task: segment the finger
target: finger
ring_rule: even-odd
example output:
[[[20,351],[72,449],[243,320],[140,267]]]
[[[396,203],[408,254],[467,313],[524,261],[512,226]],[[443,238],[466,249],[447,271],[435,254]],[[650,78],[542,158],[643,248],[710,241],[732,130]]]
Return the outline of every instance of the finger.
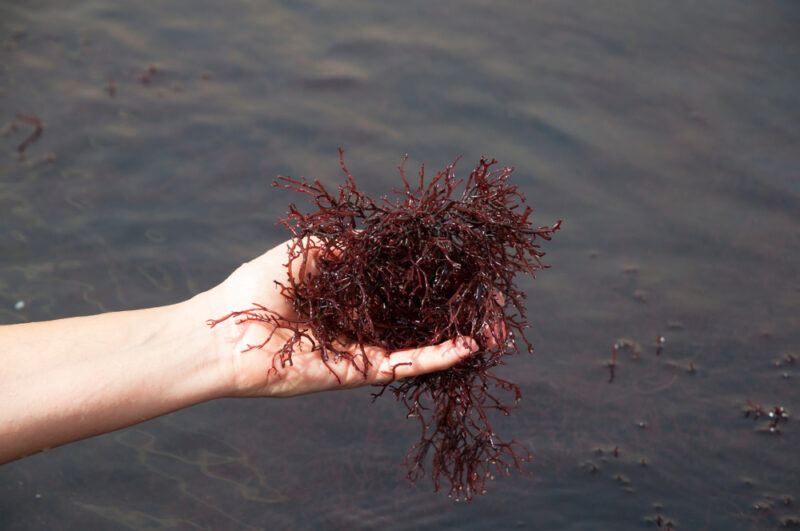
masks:
[[[508,337],[508,329],[503,318],[503,308],[506,301],[505,297],[501,291],[495,289],[490,292],[491,299],[494,304],[492,308],[496,311],[490,312],[493,321],[485,323],[482,330],[482,335],[488,348],[492,349],[504,344]]]
[[[508,337],[508,330],[504,321],[499,321],[492,325],[488,324],[483,325],[482,335],[486,342],[486,346],[490,349],[493,349],[505,343]]]
[[[387,382],[391,380],[415,376],[448,369],[478,350],[478,345],[472,338],[463,337],[447,341],[437,345],[394,352],[384,357],[376,376],[378,382]]]
[[[307,238],[290,240],[286,242],[286,254],[288,257],[288,272],[291,278],[296,282],[301,283],[311,276],[315,274],[317,269],[317,260],[321,250],[320,242],[318,238],[312,237]]]
[[[318,237],[314,236],[310,236],[300,239],[292,239],[285,242],[285,250],[288,257],[288,271],[292,279],[300,283],[317,274],[319,266],[319,261],[321,258],[332,259],[337,259],[342,255],[343,251]]]

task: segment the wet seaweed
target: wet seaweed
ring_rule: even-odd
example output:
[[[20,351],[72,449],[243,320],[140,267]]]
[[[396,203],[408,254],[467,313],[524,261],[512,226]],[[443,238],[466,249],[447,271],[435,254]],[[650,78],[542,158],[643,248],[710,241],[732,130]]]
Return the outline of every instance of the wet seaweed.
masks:
[[[281,223],[293,234],[288,259],[301,261],[300,275],[279,284],[283,295],[291,301],[300,319],[289,321],[263,307],[231,313],[222,319],[259,320],[293,332],[274,358],[273,369],[288,367],[296,343],[308,339],[335,377],[332,363],[349,362],[366,377],[370,364],[363,346],[372,344],[391,351],[420,347],[455,338],[474,338],[478,352],[448,370],[389,382],[373,395],[374,399],[389,391],[407,408],[408,417],[419,421],[420,439],[407,454],[408,477],[414,482],[425,475],[428,462],[435,491],[447,484],[451,497],[470,500],[474,495],[484,493],[487,480],[520,468],[532,455],[522,444],[498,436],[492,425],[491,411],[507,415],[522,396],[518,386],[493,372],[522,344],[531,353],[534,347],[525,336],[527,325],[524,292],[514,283],[518,274],[534,274],[545,267],[539,240],[549,240],[562,222],[540,227],[532,226],[532,210],[517,187],[508,182],[514,168],[496,166],[498,161],[481,158],[465,180],[455,176],[456,160],[428,179],[422,166],[415,180],[407,177],[404,159],[398,168],[402,185],[393,195],[374,199],[359,190],[340,149],[340,165],[346,181],[333,192],[318,180],[280,176],[273,185],[308,196],[315,209],[304,214],[294,203]],[[312,252],[315,260],[315,273],[305,272]]]

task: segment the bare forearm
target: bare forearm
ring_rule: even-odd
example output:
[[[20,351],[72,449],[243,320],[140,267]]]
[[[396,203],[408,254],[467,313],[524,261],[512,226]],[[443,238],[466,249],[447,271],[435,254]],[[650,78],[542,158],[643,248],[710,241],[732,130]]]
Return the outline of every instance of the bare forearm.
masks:
[[[0,463],[79,439],[118,429],[217,397],[293,396],[316,392],[362,386],[447,369],[477,349],[476,343],[468,338],[391,353],[377,346],[364,345],[351,355],[362,360],[361,370],[354,363],[330,364],[321,362],[314,338],[294,344],[290,363],[282,363],[278,355],[285,348],[288,331],[270,321],[252,317],[261,310],[291,318],[295,310],[276,283],[300,272],[295,263],[287,270],[288,241],[243,265],[218,286],[183,303],[170,306],[21,325],[0,326]],[[252,318],[230,318],[239,310],[253,308],[253,301],[259,301],[256,309],[242,312]],[[216,318],[217,327],[209,328],[205,320]]]
[[[227,376],[213,347],[212,333],[205,325],[201,302],[195,299],[177,305],[36,323],[0,327],[0,464],[44,449],[127,426],[194,404],[224,395],[227,391]]]

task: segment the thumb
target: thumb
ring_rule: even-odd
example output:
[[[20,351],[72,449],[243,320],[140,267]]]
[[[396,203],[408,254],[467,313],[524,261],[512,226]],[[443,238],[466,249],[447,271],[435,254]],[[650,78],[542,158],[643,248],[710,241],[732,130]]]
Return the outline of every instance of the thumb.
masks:
[[[398,351],[387,354],[381,363],[377,376],[377,382],[384,383],[397,379],[410,377],[445,370],[455,365],[478,350],[478,344],[470,337],[465,336],[452,339],[436,345]]]

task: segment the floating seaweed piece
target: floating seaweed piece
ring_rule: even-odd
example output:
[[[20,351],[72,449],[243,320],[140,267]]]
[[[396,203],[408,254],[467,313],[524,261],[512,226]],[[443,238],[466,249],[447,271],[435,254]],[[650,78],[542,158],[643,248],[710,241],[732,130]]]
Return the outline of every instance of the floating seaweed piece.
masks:
[[[768,418],[770,419],[769,424],[769,430],[773,432],[780,432],[778,427],[781,422],[788,422],[789,416],[788,411],[784,407],[775,405],[767,414]]]
[[[674,531],[676,528],[676,524],[671,520],[659,514],[645,517],[645,522],[650,524],[654,524],[657,529],[667,531]]]
[[[21,143],[17,146],[17,151],[20,156],[23,156],[28,147],[36,141],[37,141],[44,131],[44,123],[36,116],[32,114],[17,113],[14,122],[20,122],[34,127],[34,131]]]
[[[330,363],[349,362],[365,376],[370,365],[362,347],[374,344],[390,351],[415,348],[455,338],[472,337],[479,347],[476,353],[448,370],[387,383],[373,395],[373,400],[390,390],[420,424],[420,439],[407,454],[408,477],[413,481],[425,476],[428,461],[435,491],[447,482],[450,496],[466,500],[485,492],[486,481],[520,467],[533,456],[520,443],[500,437],[491,426],[490,411],[508,415],[522,393],[517,385],[496,375],[492,370],[504,363],[505,357],[518,351],[518,339],[532,352],[533,347],[524,334],[527,323],[523,292],[514,284],[517,273],[533,275],[544,267],[539,240],[549,240],[562,222],[535,228],[531,222],[532,210],[516,187],[508,183],[513,167],[496,168],[497,161],[482,158],[464,181],[455,177],[456,160],[427,180],[423,166],[413,184],[405,174],[405,157],[398,168],[403,187],[377,201],[360,191],[339,150],[339,159],[346,181],[333,193],[319,181],[281,176],[273,185],[309,196],[316,210],[304,214],[293,203],[282,223],[294,234],[288,260],[305,263],[312,251],[316,257],[316,274],[290,279],[279,287],[302,319],[289,323],[261,308],[255,315],[237,311],[213,322],[230,318],[266,320],[293,333],[274,358],[273,369],[289,367],[294,345],[304,338],[312,339],[321,361],[335,374]]]
[[[608,383],[613,383],[615,376],[618,359],[618,352],[619,350],[617,342],[613,344],[611,354],[611,358],[607,365],[609,370],[609,376]]]
[[[753,420],[757,420],[766,414],[766,412],[762,405],[753,402],[748,399],[743,411],[746,418],[752,418]]]
[[[656,351],[655,349],[656,356],[660,356],[660,355],[663,350],[664,345],[666,341],[666,338],[662,335],[658,335],[655,340]]]
[[[155,77],[160,71],[155,65],[151,64],[144,70],[139,74],[138,78],[140,83],[145,86],[150,85]]]
[[[774,368],[780,367],[786,365],[794,365],[797,360],[797,356],[791,353],[787,353],[780,358],[773,361]]]
[[[610,361],[606,364],[609,370],[609,378],[608,383],[613,383],[618,362],[619,352],[623,350],[629,351],[634,359],[639,359],[642,349],[641,345],[637,342],[628,338],[620,338],[612,345]]]
[[[788,422],[789,418],[789,413],[783,406],[777,405],[771,408],[766,408],[760,404],[748,400],[743,410],[745,417],[758,420],[764,417],[768,418],[768,422],[764,430],[765,432],[773,434],[781,434],[780,424]]]

